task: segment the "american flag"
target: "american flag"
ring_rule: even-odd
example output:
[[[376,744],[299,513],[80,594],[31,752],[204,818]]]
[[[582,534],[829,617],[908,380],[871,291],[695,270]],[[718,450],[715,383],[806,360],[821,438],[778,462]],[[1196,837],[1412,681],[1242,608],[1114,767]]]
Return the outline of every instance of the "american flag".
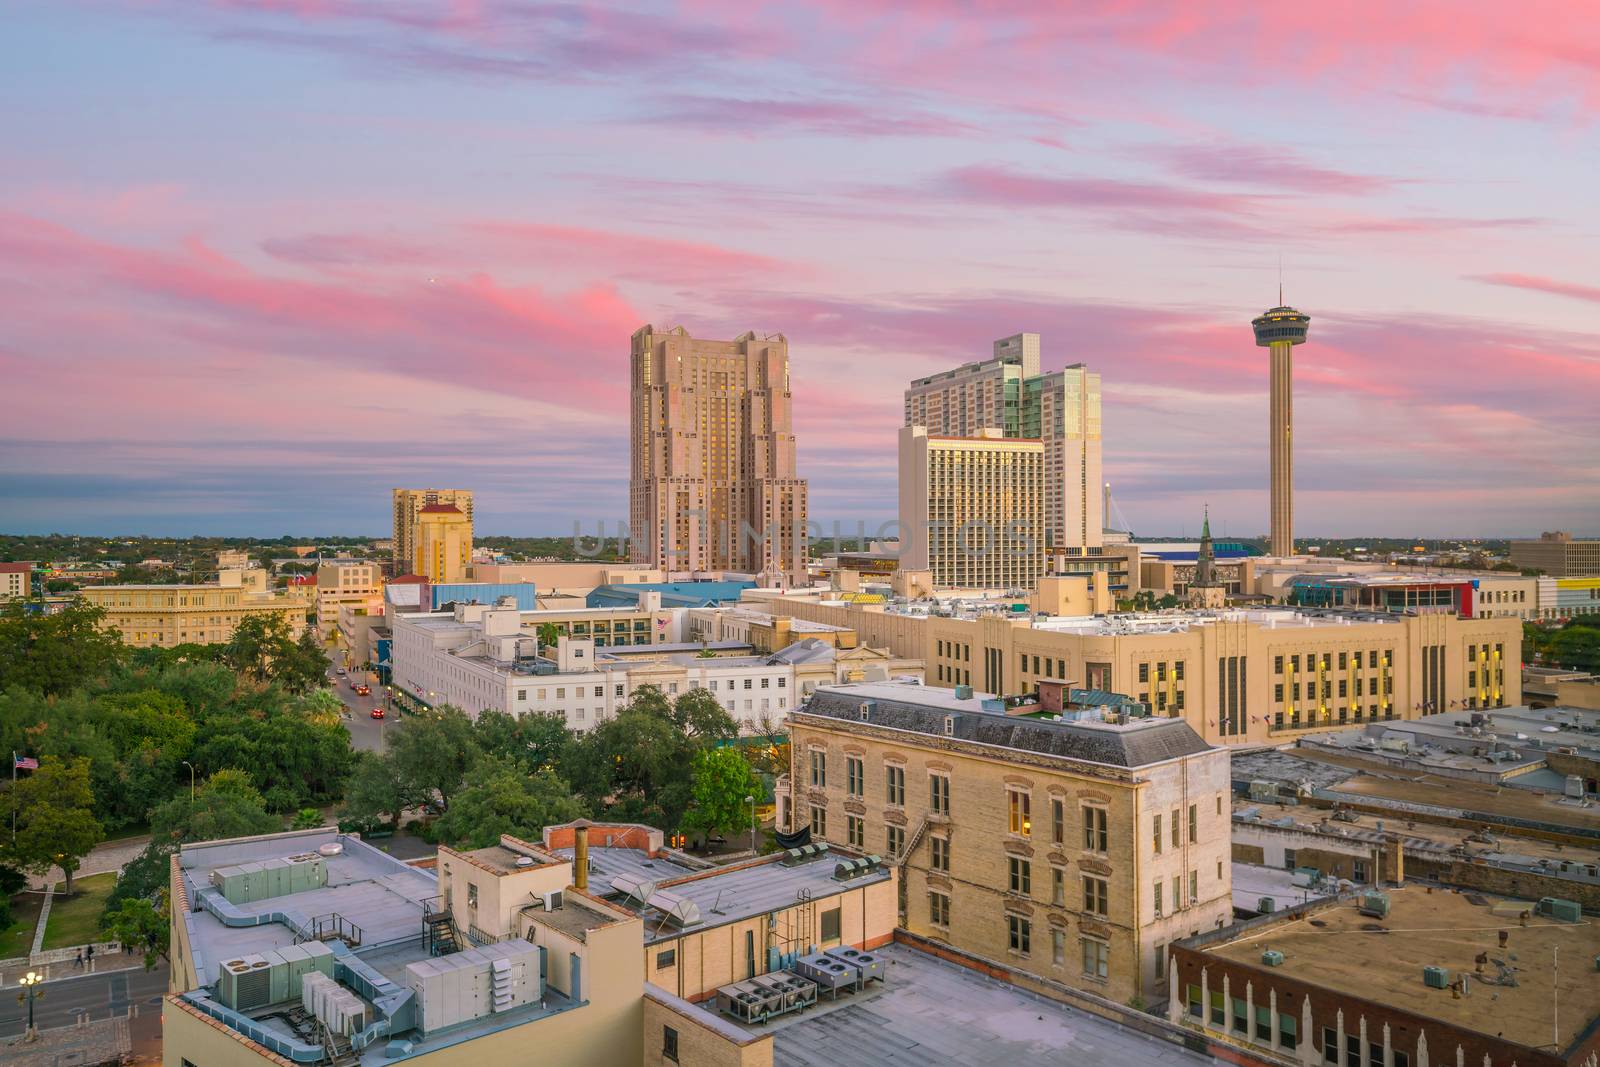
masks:
[[[39,761],[35,758],[17,756],[14,752],[13,757],[15,770],[35,770],[39,769]]]

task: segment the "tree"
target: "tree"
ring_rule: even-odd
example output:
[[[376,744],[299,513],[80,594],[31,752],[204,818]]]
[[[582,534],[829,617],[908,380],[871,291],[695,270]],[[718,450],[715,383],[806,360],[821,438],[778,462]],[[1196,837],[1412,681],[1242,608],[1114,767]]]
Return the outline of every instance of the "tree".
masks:
[[[475,740],[484,754],[510,759],[530,774],[546,769],[558,770],[575,736],[563,716],[548,712],[536,712],[520,716],[512,716],[500,711],[488,710],[480,714],[474,726]]]
[[[472,721],[459,709],[449,705],[442,705],[432,711],[413,714],[407,717],[403,727],[390,736],[388,757],[392,760],[403,793],[436,801],[442,810],[447,810],[454,795],[460,790],[467,771],[481,756]]]
[[[346,787],[343,818],[362,825],[369,825],[380,819],[386,819],[397,829],[405,810],[422,802],[422,797],[407,792],[400,779],[392,756],[387,754],[360,753]]]
[[[738,725],[713,694],[702,688],[696,687],[679,696],[673,704],[671,716],[673,722],[690,737],[709,743],[732,739],[738,736]]]
[[[238,624],[223,654],[223,661],[240,674],[258,683],[277,680],[290,692],[299,693],[324,684],[326,660],[313,634],[308,644],[305,633],[298,641],[291,637],[291,625],[281,613],[257,613],[245,616]]]
[[[672,719],[671,706],[651,687],[643,687],[618,717],[603,722],[574,743],[564,765],[574,787],[594,810],[603,810],[608,818],[647,823],[669,831],[677,828],[689,803],[692,760],[696,745]]]
[[[539,625],[537,629],[538,642],[541,648],[555,647],[558,643],[560,633],[559,628],[555,623],[547,622]]]
[[[58,865],[65,875],[65,894],[73,895],[73,876],[82,859],[102,838],[102,827],[92,812],[94,800],[89,781],[89,760],[82,758],[68,760],[45,758],[38,769],[0,796],[0,819],[8,821],[15,816],[16,834],[6,861],[39,876]]]
[[[246,772],[230,769],[217,772],[200,785],[192,801],[187,790],[158,807],[151,815],[151,841],[141,853],[123,869],[107,902],[108,913],[125,901],[137,899],[156,901],[168,885],[169,859],[181,843],[270,833],[282,827],[280,821],[267,813],[262,797]]]
[[[683,818],[683,828],[708,834],[716,832],[728,833],[748,826],[752,808],[746,797],[765,799],[765,789],[742,754],[730,747],[715,749],[703,749],[694,753],[692,803]]]
[[[316,829],[322,826],[324,821],[321,811],[315,808],[308,807],[298,811],[291,823],[291,830],[303,830]]]
[[[153,969],[158,961],[169,958],[170,924],[165,890],[162,890],[159,903],[146,898],[125,899],[114,908],[108,907],[101,919],[101,927],[115,940],[142,952],[147,971]]]
[[[22,602],[16,602],[0,615],[0,690],[17,687],[52,696],[62,695],[106,674],[125,659],[128,651],[117,632],[101,629],[104,611],[89,604],[75,604],[53,615],[26,613]]]
[[[481,848],[496,844],[503,833],[537,841],[546,825],[571,821],[584,815],[587,809],[571,792],[566,783],[547,769],[529,776],[508,760],[485,756],[471,770],[459,795],[434,827],[441,841],[456,847]]]

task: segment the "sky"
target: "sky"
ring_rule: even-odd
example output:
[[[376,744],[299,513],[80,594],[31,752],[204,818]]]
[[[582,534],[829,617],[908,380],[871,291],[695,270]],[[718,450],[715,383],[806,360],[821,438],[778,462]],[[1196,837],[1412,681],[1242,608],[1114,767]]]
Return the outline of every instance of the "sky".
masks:
[[[1205,505],[1219,531],[1247,537],[1267,528],[1267,361],[1248,324],[1283,293],[1312,318],[1309,343],[1295,350],[1296,533],[1310,537],[1527,535],[1558,528],[1600,535],[1600,23],[1581,2],[1235,3],[955,0],[601,5],[517,0],[60,0],[8,7],[0,60],[0,532],[261,535],[387,532],[392,486],[472,487],[481,534],[561,534],[627,518],[628,336],[646,322],[713,338],[779,331],[789,338],[800,473],[811,481],[811,515],[827,527],[893,519],[896,434],[908,379],[988,355],[993,340],[1024,330],[1041,334],[1046,370],[1081,361],[1103,374],[1105,471],[1121,514],[1137,534],[1194,534]]]

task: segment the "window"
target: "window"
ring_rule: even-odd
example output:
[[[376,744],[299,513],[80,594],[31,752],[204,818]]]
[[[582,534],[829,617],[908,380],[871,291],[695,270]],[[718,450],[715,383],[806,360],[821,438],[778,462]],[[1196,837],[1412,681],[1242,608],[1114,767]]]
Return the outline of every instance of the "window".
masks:
[[[815,787],[826,788],[826,752],[813,750],[810,754],[811,774],[811,785]]]
[[[1025,836],[1031,834],[1031,794],[1025,791],[1016,789],[1008,789],[1008,825],[1010,833]]]
[[[1330,1027],[1323,1027],[1322,1048],[1324,1062],[1338,1064],[1338,1040],[1337,1029]]]
[[[1189,872],[1189,902],[1191,906],[1195,905],[1198,901],[1198,873],[1195,869]]]
[[[1052,929],[1052,962],[1054,966],[1061,967],[1065,966],[1066,940],[1066,932],[1060,929]]]
[[[1031,922],[1027,919],[1019,916],[1007,914],[1008,934],[1008,946],[1011,952],[1027,957],[1031,951]]]
[[[760,681],[761,683],[760,688],[765,689],[769,688],[769,677],[762,677]]]
[[[657,970],[662,970],[675,966],[676,958],[676,948],[661,951],[657,953],[655,964]]]
[[[890,825],[886,829],[886,853],[892,859],[899,859],[905,845],[905,828]]]
[[[930,775],[930,806],[932,813],[946,816],[950,815],[950,780],[947,775],[939,774]]]
[[[1008,857],[1010,892],[1023,895],[1031,895],[1031,863],[1027,860],[1016,857]]]
[[[743,689],[748,690],[752,689],[752,680],[749,678],[743,678]]]
[[[1192,843],[1198,839],[1198,812],[1197,805],[1190,804],[1188,811],[1188,826],[1189,839]]]
[[[929,920],[931,925],[942,927],[949,927],[950,903],[948,895],[942,893],[930,892],[928,896],[929,900]]]
[[[892,806],[904,806],[905,800],[904,784],[905,780],[905,772],[903,767],[891,765],[887,765],[885,769],[886,791],[886,802]]]
[[[1052,867],[1052,890],[1051,901],[1052,905],[1060,907],[1065,906],[1065,871],[1058,867]]]
[[[1085,806],[1082,808],[1084,832],[1084,848],[1091,851],[1102,852],[1108,851],[1107,813],[1105,809]]]
[[[678,1062],[678,1033],[672,1026],[663,1026],[663,1043],[662,1054],[664,1058],[674,1063]]]
[[[841,936],[841,907],[835,907],[820,914],[821,928],[820,937],[823,942],[839,940]]]
[[[825,838],[827,832],[826,825],[826,807],[814,806],[811,809],[811,831],[814,837]]]
[[[849,846],[857,849],[864,848],[864,819],[852,815],[847,817],[847,838]]]
[[[864,795],[864,771],[863,760],[858,757],[847,757],[846,761],[847,775],[847,794],[853,797],[860,797]]]
[[[1064,801],[1058,798],[1051,800],[1052,834],[1052,842],[1057,845],[1064,845],[1065,833],[1064,810]]]
[[[1182,843],[1180,820],[1180,813],[1178,809],[1173,809],[1170,816],[1171,824],[1171,842],[1174,847],[1179,847]]]
[[[1153,885],[1153,912],[1154,916],[1159,917],[1163,915],[1163,885],[1161,879],[1156,879]]]
[[[1092,876],[1083,876],[1083,910],[1094,915],[1104,916],[1108,915],[1108,884],[1106,879]]]
[[[476,909],[478,905],[478,887],[474,882],[468,882],[468,905],[469,909]]]
[[[950,870],[950,859],[951,851],[949,838],[941,836],[935,836],[930,839],[931,858],[930,865],[932,870],[940,871],[948,874]]]
[[[1152,817],[1153,847],[1154,854],[1160,855],[1163,850],[1163,817],[1158,813]]]
[[[1107,978],[1109,967],[1109,945],[1104,942],[1086,938],[1081,940],[1082,950],[1082,965],[1084,975],[1090,977]]]
[[[1140,663],[1138,667],[1137,677],[1139,683],[1147,683],[1149,679],[1149,663]]]

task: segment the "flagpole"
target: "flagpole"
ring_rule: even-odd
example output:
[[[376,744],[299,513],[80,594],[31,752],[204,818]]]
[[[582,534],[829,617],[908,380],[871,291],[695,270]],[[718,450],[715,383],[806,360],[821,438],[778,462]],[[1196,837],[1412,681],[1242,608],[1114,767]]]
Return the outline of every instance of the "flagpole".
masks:
[[[16,819],[16,805],[14,797],[14,791],[16,783],[17,763],[17,758],[15,750],[13,750],[12,769],[12,774],[13,796],[9,798],[12,810],[11,829],[11,838],[13,849],[15,845]]]

